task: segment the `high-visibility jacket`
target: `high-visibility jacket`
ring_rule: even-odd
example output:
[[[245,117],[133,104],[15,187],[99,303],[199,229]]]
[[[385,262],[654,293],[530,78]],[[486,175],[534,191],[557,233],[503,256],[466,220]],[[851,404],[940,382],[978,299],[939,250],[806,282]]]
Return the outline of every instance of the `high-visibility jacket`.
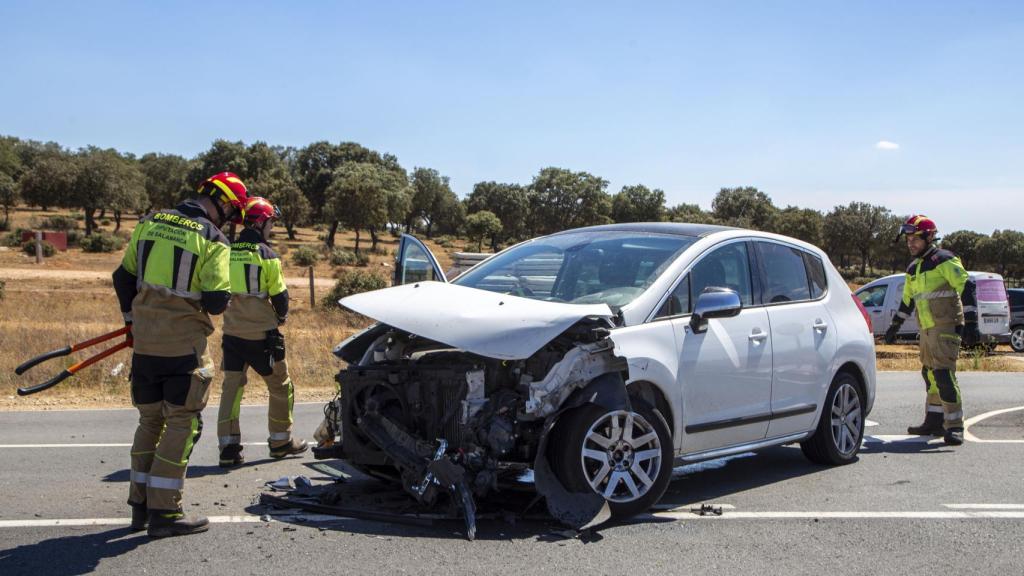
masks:
[[[186,201],[174,209],[159,211],[142,218],[134,230],[120,266],[114,273],[114,284],[126,321],[133,321],[134,352],[146,355],[173,357],[196,353],[198,339],[205,340],[214,330],[208,314],[222,313],[230,300],[229,258],[230,254],[229,243],[221,231],[210,221],[201,205],[194,201]]]
[[[284,322],[287,316],[289,299],[279,257],[265,242],[260,233],[247,227],[231,246],[230,271],[232,303],[225,313],[223,329],[224,334],[251,340],[263,340],[267,331],[275,329]]]
[[[965,312],[968,316],[968,320],[976,321],[976,312],[973,306],[965,309],[961,300],[965,291],[973,290],[973,284],[968,282],[968,275],[959,258],[949,251],[932,246],[920,257],[914,259],[907,268],[902,301],[896,316],[902,320],[908,318],[912,309],[916,309],[919,326],[923,330],[935,327],[952,329],[965,323]],[[963,300],[973,302],[973,295],[969,294]]]

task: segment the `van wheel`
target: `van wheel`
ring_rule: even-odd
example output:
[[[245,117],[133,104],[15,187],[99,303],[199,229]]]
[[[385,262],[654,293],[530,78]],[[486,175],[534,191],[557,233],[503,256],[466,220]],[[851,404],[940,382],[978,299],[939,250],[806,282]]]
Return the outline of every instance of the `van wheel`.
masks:
[[[579,492],[593,491],[608,501],[612,515],[621,518],[633,516],[647,510],[659,500],[667,488],[671,476],[673,459],[672,437],[667,424],[659,412],[640,400],[631,399],[633,410],[609,410],[590,403],[564,415],[558,427],[562,441],[553,447],[556,474],[568,490]]]
[[[1010,343],[1011,348],[1017,353],[1024,352],[1024,325],[1014,326],[1011,332]]]
[[[858,381],[851,375],[842,371],[834,379],[826,396],[825,406],[814,434],[799,445],[806,457],[813,462],[825,465],[844,465],[855,461],[862,443],[864,426],[863,401]]]

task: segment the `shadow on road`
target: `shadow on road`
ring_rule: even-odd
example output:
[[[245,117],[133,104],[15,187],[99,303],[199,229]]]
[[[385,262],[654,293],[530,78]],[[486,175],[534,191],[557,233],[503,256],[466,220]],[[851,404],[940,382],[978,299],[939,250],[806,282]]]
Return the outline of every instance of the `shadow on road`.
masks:
[[[98,533],[53,538],[0,551],[0,564],[5,574],[59,575],[64,576],[87,574],[96,571],[100,562],[104,559],[122,555],[149,541],[144,532],[137,534],[130,533],[126,526]]]
[[[216,465],[190,465],[187,470],[186,478],[199,478],[209,476],[222,476],[246,467],[278,462],[279,460],[268,458],[258,460],[248,461],[237,467],[233,468],[222,468]],[[103,477],[103,482],[124,483],[129,482],[130,476],[130,469],[122,469],[110,473]]]

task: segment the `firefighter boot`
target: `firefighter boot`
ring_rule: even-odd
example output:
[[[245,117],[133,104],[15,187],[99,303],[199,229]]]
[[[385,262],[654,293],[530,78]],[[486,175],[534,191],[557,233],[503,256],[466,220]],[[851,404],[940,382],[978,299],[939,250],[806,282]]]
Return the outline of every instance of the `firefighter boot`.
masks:
[[[955,446],[963,445],[964,439],[964,432],[963,428],[951,428],[945,431],[943,439],[946,445]]]
[[[924,422],[921,425],[908,427],[907,433],[911,435],[926,436],[942,436],[946,433],[943,427],[943,416],[942,412],[927,411]]]
[[[209,527],[209,520],[202,516],[186,516],[180,512],[151,511],[149,519],[148,535],[152,538],[159,538],[194,534],[207,531]]]
[[[144,530],[147,528],[149,515],[147,507],[145,503],[135,503],[129,502],[132,512],[130,528],[129,528],[131,532],[136,532]]]
[[[220,451],[219,463],[219,467],[224,468],[233,468],[241,465],[244,461],[244,457],[242,453],[243,449],[242,445],[238,444],[229,444],[222,447]]]
[[[291,438],[285,443],[278,446],[271,445],[269,439],[267,443],[270,444],[270,457],[277,459],[280,459],[290,455],[296,455],[305,452],[308,448],[308,443],[304,440],[296,440],[295,438]]]

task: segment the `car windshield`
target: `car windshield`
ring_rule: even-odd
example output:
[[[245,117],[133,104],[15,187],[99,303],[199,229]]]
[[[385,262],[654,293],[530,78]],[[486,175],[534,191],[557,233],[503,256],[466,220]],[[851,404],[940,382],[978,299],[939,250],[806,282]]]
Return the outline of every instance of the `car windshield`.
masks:
[[[637,298],[681,252],[694,243],[698,238],[685,236],[623,231],[598,231],[569,233],[540,238],[510,249],[456,279],[454,284],[540,300],[578,304],[607,304],[615,311]]]

